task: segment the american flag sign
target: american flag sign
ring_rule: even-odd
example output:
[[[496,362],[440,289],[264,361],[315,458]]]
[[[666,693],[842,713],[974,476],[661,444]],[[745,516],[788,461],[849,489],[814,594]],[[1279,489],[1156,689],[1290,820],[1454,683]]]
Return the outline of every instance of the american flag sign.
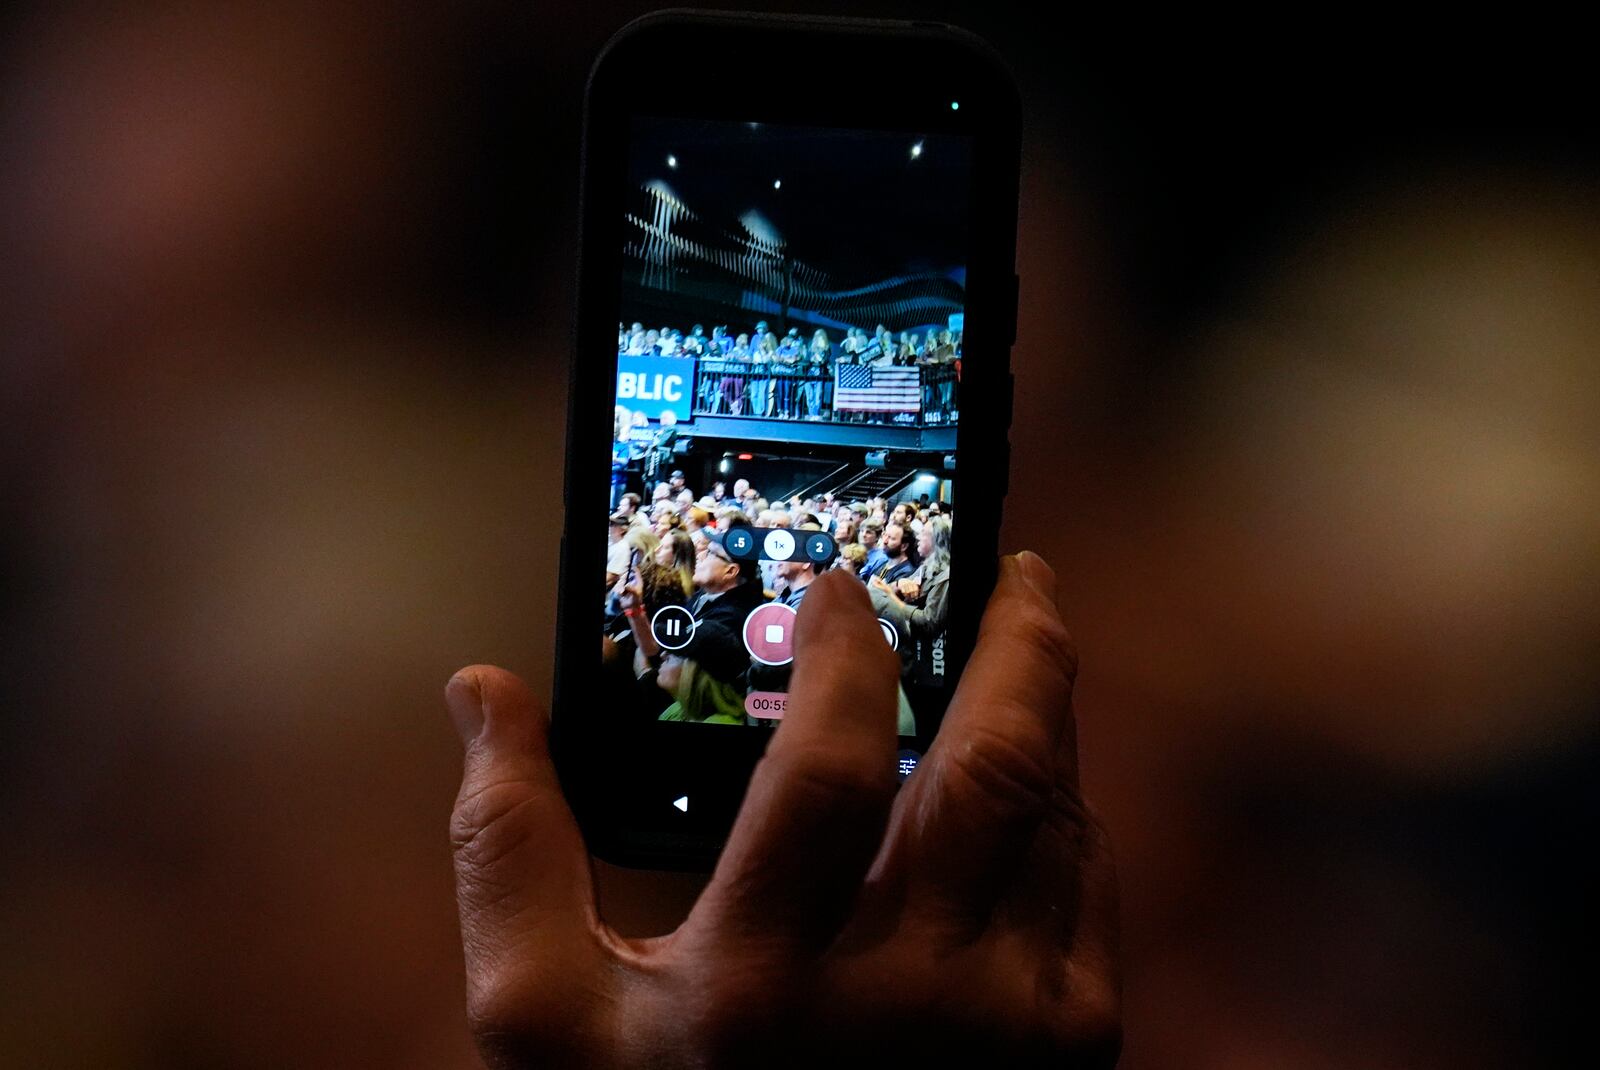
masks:
[[[834,409],[840,411],[915,413],[920,411],[920,370],[914,366],[883,366],[839,365],[836,370]]]

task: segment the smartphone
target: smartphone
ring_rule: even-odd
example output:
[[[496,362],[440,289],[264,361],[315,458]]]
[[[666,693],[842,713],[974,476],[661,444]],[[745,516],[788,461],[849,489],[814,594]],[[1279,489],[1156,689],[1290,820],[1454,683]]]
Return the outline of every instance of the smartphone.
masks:
[[[908,777],[937,734],[995,580],[998,531],[1007,481],[1017,289],[1015,262],[1021,107],[1011,74],[990,47],[946,24],[667,11],[632,22],[606,45],[590,75],[585,108],[577,327],[570,382],[553,737],[558,770],[592,853],[623,866],[709,868],[727,837],[755,764],[786,713],[793,627],[808,585],[827,568],[846,568],[860,579],[901,662],[898,775]],[[598,524],[606,514],[629,522],[644,602],[604,644],[605,609],[595,582],[608,563]]]

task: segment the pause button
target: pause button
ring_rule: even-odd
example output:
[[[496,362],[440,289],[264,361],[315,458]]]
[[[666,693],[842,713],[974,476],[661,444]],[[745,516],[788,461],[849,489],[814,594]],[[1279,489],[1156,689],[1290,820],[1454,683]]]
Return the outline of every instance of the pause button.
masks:
[[[669,605],[658,610],[651,619],[651,633],[657,644],[663,649],[671,651],[681,649],[688,645],[693,635],[695,622],[691,613],[683,607]]]

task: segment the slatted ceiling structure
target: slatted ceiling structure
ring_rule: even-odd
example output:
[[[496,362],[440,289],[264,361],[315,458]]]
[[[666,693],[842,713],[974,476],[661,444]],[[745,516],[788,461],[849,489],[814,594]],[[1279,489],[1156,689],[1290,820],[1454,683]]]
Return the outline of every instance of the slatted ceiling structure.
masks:
[[[961,284],[940,273],[912,274],[848,285],[812,265],[785,257],[783,245],[748,234],[735,234],[704,221],[663,184],[655,181],[637,189],[635,203],[626,215],[629,233],[624,255],[636,264],[642,284],[651,290],[740,304],[746,291],[776,306],[786,305],[798,313],[812,313],[837,323],[869,327],[881,322],[892,329],[939,322],[965,309],[965,292]]]

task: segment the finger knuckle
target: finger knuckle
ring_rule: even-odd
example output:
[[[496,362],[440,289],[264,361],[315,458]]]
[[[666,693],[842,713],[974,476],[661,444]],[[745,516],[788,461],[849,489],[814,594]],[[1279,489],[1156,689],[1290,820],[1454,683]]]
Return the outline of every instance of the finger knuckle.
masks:
[[[458,865],[469,870],[481,871],[489,869],[523,843],[524,835],[516,819],[526,808],[535,804],[536,798],[521,781],[503,780],[476,787],[462,794],[453,810],[450,825],[450,840]]]
[[[1059,614],[1052,608],[1030,602],[1019,607],[1005,619],[1005,641],[1020,647],[1020,652],[1040,662],[1054,666],[1070,680],[1075,678],[1078,667],[1078,654],[1075,642]]]
[[[953,768],[978,794],[1007,811],[1023,815],[1039,813],[1046,805],[1052,793],[1054,777],[1042,731],[1004,731],[980,725],[962,740],[952,755]],[[1025,713],[1009,719],[1018,724],[1026,724],[1033,714]]]
[[[1076,855],[1084,849],[1096,833],[1093,820],[1078,792],[1067,785],[1056,784],[1050,794],[1046,822],[1047,827],[1054,836]]]

